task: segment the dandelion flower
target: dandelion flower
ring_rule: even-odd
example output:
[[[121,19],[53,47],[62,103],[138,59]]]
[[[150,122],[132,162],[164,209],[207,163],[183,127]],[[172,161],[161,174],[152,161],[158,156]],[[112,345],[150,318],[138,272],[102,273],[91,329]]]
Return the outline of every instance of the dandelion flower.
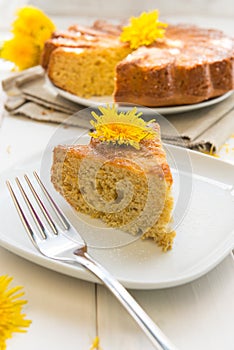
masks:
[[[38,33],[46,29],[50,32],[50,36],[55,29],[55,27],[53,23],[48,16],[45,15],[44,12],[37,8],[32,6],[27,6],[20,8],[17,12],[17,17],[13,23],[12,24],[12,32],[13,34],[22,33],[36,37],[37,37]]]
[[[16,332],[25,332],[26,327],[30,325],[31,321],[25,319],[25,314],[22,313],[22,307],[26,304],[25,300],[20,299],[24,294],[21,286],[13,287],[12,289],[8,289],[9,285],[12,280],[12,278],[6,275],[4,276],[0,276],[0,350],[6,350],[6,340],[12,337],[12,334]]]
[[[26,68],[32,67],[39,64],[42,51],[45,41],[50,38],[52,33],[55,29],[53,22],[40,10],[32,6],[27,6],[18,10],[16,19],[12,24],[12,31],[13,37],[3,43],[1,54],[1,58],[8,60],[14,63],[19,70],[28,69]]]
[[[33,39],[31,37],[27,36],[16,35],[16,36],[6,41],[5,42],[2,49],[1,53],[1,57],[5,59],[15,63],[19,70],[23,70],[33,66],[37,65],[39,60],[40,55],[40,51],[38,47],[34,45]]]
[[[140,142],[144,139],[151,139],[155,136],[155,132],[149,125],[153,120],[146,122],[139,116],[143,113],[137,113],[137,108],[135,107],[131,110],[125,113],[122,112],[118,113],[116,106],[113,104],[111,108],[108,104],[107,107],[99,107],[99,109],[102,114],[98,115],[93,111],[91,113],[96,120],[96,123],[93,119],[90,123],[95,129],[95,131],[90,133],[90,136],[104,142],[121,145],[129,145],[137,149],[140,149]]]
[[[148,13],[144,12],[138,17],[131,17],[129,26],[125,26],[120,36],[120,40],[124,42],[129,42],[131,48],[134,49],[138,48],[138,47],[146,45],[147,46],[153,43],[156,39],[164,37],[165,29],[168,24],[158,21],[159,13],[157,10],[155,10]]]

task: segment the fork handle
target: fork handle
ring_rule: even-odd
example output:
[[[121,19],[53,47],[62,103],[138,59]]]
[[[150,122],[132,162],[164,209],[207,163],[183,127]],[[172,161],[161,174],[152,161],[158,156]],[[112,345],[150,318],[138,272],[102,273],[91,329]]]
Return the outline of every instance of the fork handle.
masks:
[[[160,329],[153,321],[136,301],[124,287],[102,266],[91,257],[88,253],[81,250],[77,250],[74,254],[77,262],[91,272],[103,282],[104,284],[114,295],[138,324],[148,337],[156,348],[162,350],[175,350],[177,349],[164,334]]]

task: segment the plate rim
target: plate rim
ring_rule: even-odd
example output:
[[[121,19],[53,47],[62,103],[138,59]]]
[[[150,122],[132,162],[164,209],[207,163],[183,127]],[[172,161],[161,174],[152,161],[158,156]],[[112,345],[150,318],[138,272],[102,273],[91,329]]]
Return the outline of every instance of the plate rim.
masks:
[[[234,229],[228,233],[228,236],[221,245],[211,252],[212,259],[207,263],[203,269],[197,269],[197,266],[192,273],[183,274],[183,276],[178,277],[168,280],[164,280],[164,282],[145,282],[135,281],[130,278],[125,278],[120,276],[116,276],[123,285],[127,288],[142,290],[157,289],[168,288],[182,285],[186,283],[191,282],[204,275],[215,267],[231,252],[234,247]],[[7,239],[7,235],[2,232],[0,227],[0,246],[17,255],[29,261],[38,265],[65,275],[91,282],[97,283],[101,283],[97,278],[83,268],[78,266],[68,265],[45,257],[39,254],[32,245],[31,249],[21,247],[20,243],[13,245],[12,239]],[[168,144],[164,144],[170,149],[174,149],[180,152],[188,151],[192,156],[192,158],[204,160],[206,162],[212,162],[220,165],[221,164],[228,169],[234,169],[234,165],[224,161],[196,151],[181,148],[181,147]],[[37,153],[20,161],[19,163],[32,161],[36,159],[41,163],[41,153]],[[2,175],[9,173],[9,171],[18,164],[15,164],[10,166],[0,173]]]

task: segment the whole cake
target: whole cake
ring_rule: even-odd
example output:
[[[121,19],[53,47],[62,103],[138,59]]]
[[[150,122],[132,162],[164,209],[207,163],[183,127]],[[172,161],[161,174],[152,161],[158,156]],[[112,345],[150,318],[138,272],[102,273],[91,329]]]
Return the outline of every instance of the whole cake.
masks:
[[[120,103],[130,103],[152,107],[180,105],[197,103],[223,94],[234,89],[234,40],[218,30],[200,28],[190,25],[168,25],[163,38],[159,38],[149,45],[143,45],[136,49],[132,48],[129,43],[120,41],[121,25],[117,26],[109,23],[97,21],[89,28],[76,25],[63,32],[58,32],[46,43],[42,57],[42,66],[46,69],[50,80],[58,87],[81,97],[113,95],[113,101]]]
[[[111,227],[117,227],[134,235],[139,234],[144,238],[151,238],[165,251],[171,249],[175,232],[171,230],[170,225],[173,206],[172,188],[173,178],[161,142],[159,125],[153,121],[149,126],[142,119],[138,120],[133,111],[129,119],[123,115],[118,115],[113,108],[108,107],[107,109],[102,109],[103,115],[98,117],[99,124],[88,145],[59,145],[54,148],[53,163],[51,173],[51,180],[56,190],[78,211],[101,220]],[[107,124],[108,112],[111,119],[115,113],[117,124],[112,121]],[[104,122],[105,126],[100,132]],[[109,137],[113,133],[113,138]]]

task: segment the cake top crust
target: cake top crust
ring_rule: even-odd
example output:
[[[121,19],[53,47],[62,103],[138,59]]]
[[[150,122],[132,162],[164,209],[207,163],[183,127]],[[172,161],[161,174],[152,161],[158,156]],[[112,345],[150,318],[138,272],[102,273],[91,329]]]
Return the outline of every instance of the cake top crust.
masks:
[[[92,159],[96,162],[105,163],[107,162],[117,167],[122,167],[123,166],[137,173],[142,173],[156,175],[165,178],[168,187],[172,186],[173,180],[172,175],[166,159],[166,154],[162,146],[160,132],[160,125],[154,121],[151,126],[156,132],[155,137],[150,140],[142,140],[140,150],[124,145],[113,145],[102,142],[98,139],[91,138],[89,145],[60,145],[56,147],[68,155],[71,154],[76,158]]]
[[[161,39],[157,39],[154,43],[146,47],[141,47],[133,51],[126,59],[132,63],[133,61],[139,64],[152,65],[156,58],[162,65],[176,60],[180,64],[187,65],[193,63],[201,64],[207,62],[212,62],[221,60],[227,57],[234,57],[234,38],[228,37],[221,30],[201,28],[194,25],[179,24],[175,25],[168,25],[165,31],[165,37]],[[59,31],[54,33],[51,39],[48,40],[46,46],[54,44],[55,48],[64,47],[76,47],[93,48],[99,46],[103,47],[122,46],[128,46],[128,43],[123,43],[118,39],[121,32],[122,25],[117,25],[103,21],[96,21],[91,27],[87,27],[78,25],[72,25],[65,31]]]
[[[221,60],[227,57],[234,57],[234,39],[225,35],[224,33],[218,30],[210,29],[202,29],[195,26],[183,25],[171,25],[166,29],[165,38],[156,40],[153,44],[147,47],[141,47],[134,51],[123,60],[120,64],[129,62],[137,64],[137,65],[146,67],[155,66],[155,61],[159,67],[173,62],[178,65],[187,65],[208,63]]]

